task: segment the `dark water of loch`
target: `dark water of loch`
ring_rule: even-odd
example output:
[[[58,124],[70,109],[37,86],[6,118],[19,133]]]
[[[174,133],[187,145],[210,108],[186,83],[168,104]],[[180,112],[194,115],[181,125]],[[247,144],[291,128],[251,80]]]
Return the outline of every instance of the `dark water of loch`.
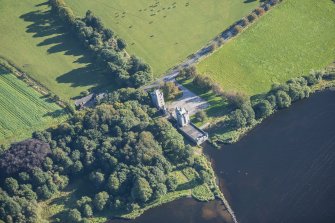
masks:
[[[335,91],[325,91],[314,95],[310,98],[296,103],[289,109],[278,112],[266,120],[236,144],[223,146],[222,150],[218,150],[206,145],[204,151],[210,157],[216,172],[220,179],[220,186],[235,212],[239,223],[335,223]],[[123,222],[134,223],[224,223],[228,213],[223,210],[222,205],[217,201],[206,203],[197,202],[191,199],[185,198],[161,206],[148,211],[136,220],[130,221],[113,220],[112,223],[119,223]]]
[[[240,223],[321,223],[335,223],[335,91],[330,91],[314,94],[311,98],[296,103],[289,109],[281,111],[266,120],[236,144],[223,147],[221,151],[206,147],[206,152],[213,160],[216,172],[224,183],[225,193],[229,200],[231,205],[235,212]]]

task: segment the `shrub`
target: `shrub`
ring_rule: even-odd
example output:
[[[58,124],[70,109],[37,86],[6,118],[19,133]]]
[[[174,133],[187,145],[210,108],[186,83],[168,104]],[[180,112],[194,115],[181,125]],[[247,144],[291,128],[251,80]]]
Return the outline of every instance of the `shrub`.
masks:
[[[239,108],[244,104],[250,102],[250,100],[245,94],[238,92],[225,92],[223,96],[224,97],[228,99],[228,100],[234,107]]]
[[[215,84],[212,85],[212,89],[213,93],[219,96],[224,96],[225,93],[224,92],[221,86],[220,85],[215,83]]]
[[[249,25],[249,21],[248,18],[244,17],[242,20],[243,22],[244,27],[245,26]]]
[[[202,110],[200,111],[198,111],[195,115],[195,117],[198,122],[202,122],[206,120],[207,118],[207,114]]]
[[[257,14],[254,12],[253,12],[247,17],[249,21],[249,22],[253,22],[254,21],[258,18]]]
[[[235,25],[233,31],[234,35],[236,35],[243,31],[243,27],[239,25]]]
[[[211,90],[212,86],[212,81],[209,77],[200,75],[197,75],[193,80],[193,84],[194,84],[200,88],[206,91],[207,91]]]
[[[259,7],[256,9],[255,10],[258,16],[261,16],[265,14],[265,10],[261,7]]]
[[[191,66],[180,70],[179,73],[179,77],[183,78],[188,79],[194,78],[197,74],[197,71],[195,66]]]
[[[217,47],[218,47],[216,43],[214,41],[209,47],[209,51],[212,52],[214,52]]]
[[[324,75],[324,72],[322,71],[312,71],[310,75],[303,77],[306,79],[308,86],[311,86],[319,83],[322,79]]]

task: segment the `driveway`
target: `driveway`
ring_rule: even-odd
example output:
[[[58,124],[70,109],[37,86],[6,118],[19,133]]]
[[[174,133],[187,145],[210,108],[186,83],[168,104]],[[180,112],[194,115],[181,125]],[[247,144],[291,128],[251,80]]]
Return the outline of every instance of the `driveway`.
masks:
[[[176,107],[182,107],[186,109],[190,114],[191,115],[195,114],[195,113],[208,107],[209,105],[206,101],[189,90],[183,86],[175,82],[176,84],[183,93],[182,97],[181,97],[176,100],[172,102],[167,103],[167,107],[170,113],[171,112],[175,117],[175,113],[174,111]]]

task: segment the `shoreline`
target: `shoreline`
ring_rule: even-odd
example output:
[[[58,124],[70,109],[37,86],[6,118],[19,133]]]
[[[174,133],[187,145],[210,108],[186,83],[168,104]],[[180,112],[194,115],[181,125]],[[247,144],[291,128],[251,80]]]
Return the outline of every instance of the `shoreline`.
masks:
[[[238,129],[234,130],[234,138],[220,139],[220,137],[223,137],[227,134],[220,134],[210,137],[209,141],[208,141],[210,145],[217,149],[221,149],[222,146],[226,145],[230,145],[236,143],[240,140],[256,127],[261,124],[264,120],[268,118],[280,110],[277,109],[272,112],[270,116],[257,120],[256,121],[253,125]],[[309,87],[311,88],[310,96],[311,96],[319,92],[330,90],[330,91],[334,91],[335,89],[335,80],[322,80],[322,81],[314,86]],[[209,125],[205,130],[210,131],[217,124],[216,122],[213,126]],[[297,102],[304,100],[309,98],[304,98],[304,99],[296,101]],[[291,106],[287,108],[285,109],[290,109]],[[294,104],[295,102],[291,103]]]

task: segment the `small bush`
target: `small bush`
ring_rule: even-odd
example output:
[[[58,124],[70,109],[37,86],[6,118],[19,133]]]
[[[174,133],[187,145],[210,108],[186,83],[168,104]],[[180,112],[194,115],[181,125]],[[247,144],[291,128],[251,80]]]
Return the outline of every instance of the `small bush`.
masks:
[[[198,111],[195,115],[195,117],[198,122],[202,122],[206,120],[207,118],[207,114],[202,110],[200,111]]]
[[[249,22],[248,17],[247,19],[246,17],[242,19],[244,27],[245,26],[249,25]]]
[[[209,47],[209,51],[212,52],[214,52],[217,47],[218,47],[216,43],[214,41]]]
[[[256,13],[254,12],[253,12],[247,17],[250,23],[254,22],[258,17]]]

